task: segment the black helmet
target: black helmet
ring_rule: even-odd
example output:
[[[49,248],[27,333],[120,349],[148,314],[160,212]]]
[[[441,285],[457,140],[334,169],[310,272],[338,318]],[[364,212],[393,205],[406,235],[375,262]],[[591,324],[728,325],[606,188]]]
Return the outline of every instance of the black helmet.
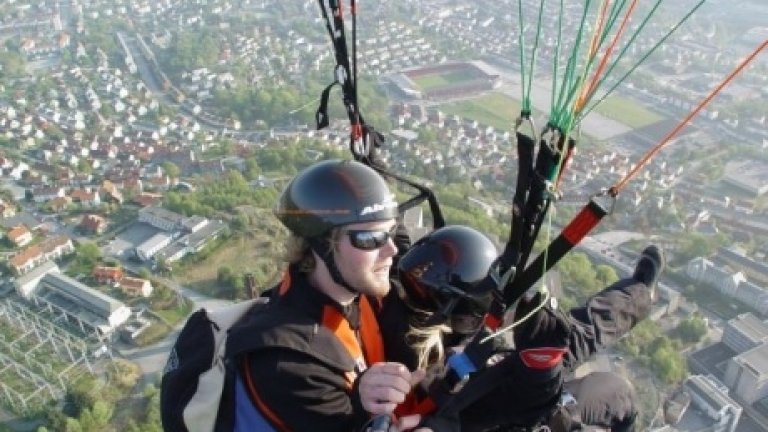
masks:
[[[486,236],[474,229],[464,226],[446,226],[431,233],[417,241],[398,263],[399,278],[406,292],[408,302],[417,308],[432,312],[437,312],[447,319],[454,311],[458,314],[457,306],[467,312],[471,312],[477,315],[484,315],[490,306],[498,278],[495,262],[498,256],[496,248]]]
[[[397,204],[384,179],[373,169],[361,163],[354,161],[328,160],[311,166],[296,175],[284,190],[274,211],[279,220],[295,235],[306,238],[315,238],[323,236],[335,227],[356,223],[393,219],[398,216]]]

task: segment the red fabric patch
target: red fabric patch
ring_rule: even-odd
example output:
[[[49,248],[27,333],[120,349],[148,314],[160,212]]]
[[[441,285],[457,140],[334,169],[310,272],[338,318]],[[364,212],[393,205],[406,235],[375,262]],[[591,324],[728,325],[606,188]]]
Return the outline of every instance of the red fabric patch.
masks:
[[[563,348],[543,347],[541,348],[534,348],[521,351],[520,356],[523,363],[529,368],[542,370],[543,369],[550,369],[556,366],[561,362],[566,350]]]

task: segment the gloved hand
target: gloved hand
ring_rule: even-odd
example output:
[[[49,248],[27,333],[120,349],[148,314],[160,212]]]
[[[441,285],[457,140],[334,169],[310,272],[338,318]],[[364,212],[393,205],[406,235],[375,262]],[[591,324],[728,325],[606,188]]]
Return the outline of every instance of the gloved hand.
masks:
[[[387,169],[386,163],[380,157],[379,152],[385,140],[385,138],[383,134],[375,130],[372,125],[364,124],[362,127],[362,141],[366,144],[364,148],[352,148],[352,152],[356,160],[376,169],[385,170]]]
[[[514,336],[515,346],[525,364],[536,369],[547,369],[555,366],[560,363],[569,343],[571,327],[566,315],[557,309],[553,308],[550,304],[546,304],[517,326],[514,330]],[[541,304],[544,298],[543,294],[539,292],[530,298],[521,298],[514,313],[514,317],[516,321],[524,318]]]

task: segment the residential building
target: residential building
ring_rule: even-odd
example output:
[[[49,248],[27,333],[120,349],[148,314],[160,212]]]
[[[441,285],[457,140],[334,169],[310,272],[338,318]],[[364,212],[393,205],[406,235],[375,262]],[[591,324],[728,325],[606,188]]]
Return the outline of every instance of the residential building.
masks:
[[[764,284],[768,284],[768,265],[764,262],[759,262],[749,258],[742,254],[730,248],[720,248],[718,251],[718,257],[739,268],[750,279]]]
[[[756,196],[759,196],[768,192],[768,164],[757,160],[742,160],[738,161],[732,161],[726,164],[723,180],[728,183]]]
[[[41,203],[49,201],[58,197],[65,197],[65,192],[64,188],[60,187],[55,187],[41,186],[32,188],[31,192],[33,197],[34,202]]]
[[[71,191],[69,195],[73,202],[78,203],[84,206],[91,207],[97,206],[101,203],[101,199],[99,193],[95,191],[84,189],[77,189],[72,191]]]
[[[145,279],[137,278],[126,276],[120,282],[120,287],[125,295],[132,297],[139,297],[137,296],[147,297],[151,296],[153,289],[150,281]]]
[[[0,202],[0,217],[5,218],[11,217],[15,215],[16,213],[16,207],[15,205],[3,202]]]
[[[115,283],[120,281],[124,276],[123,270],[119,267],[95,266],[93,270],[93,275],[96,280],[100,283]]]
[[[80,223],[80,227],[85,231],[89,233],[97,234],[101,234],[106,230],[107,226],[107,222],[105,218],[101,216],[93,214],[85,214]]]
[[[33,238],[32,233],[23,225],[19,225],[10,229],[7,234],[8,239],[19,248],[25,246],[31,242]]]
[[[8,263],[12,270],[18,275],[26,273],[38,265],[46,261],[57,259],[64,255],[74,251],[74,246],[69,238],[65,236],[58,236],[47,239],[40,243],[28,246],[17,254],[9,259]]]

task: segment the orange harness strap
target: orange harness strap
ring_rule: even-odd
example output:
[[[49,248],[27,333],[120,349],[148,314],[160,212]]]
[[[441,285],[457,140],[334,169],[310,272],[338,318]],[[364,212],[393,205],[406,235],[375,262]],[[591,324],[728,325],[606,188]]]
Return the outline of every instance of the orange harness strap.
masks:
[[[268,419],[270,423],[274,426],[281,432],[290,432],[290,430],[277,415],[276,413],[269,408],[259,395],[253,383],[250,365],[248,364],[247,357],[243,357],[242,366],[244,373],[244,381],[250,397],[253,402],[261,413]]]
[[[363,296],[360,300],[360,336],[362,344],[358,341],[358,337],[345,317],[340,313],[338,309],[330,305],[324,306],[321,324],[333,333],[345,348],[348,353],[355,361],[355,370],[346,374],[348,391],[352,389],[353,384],[359,373],[365,370],[367,365],[384,361],[384,348],[377,319],[367,298]],[[290,431],[282,421],[266,404],[259,395],[253,382],[249,363],[245,357],[241,365],[244,372],[244,380],[249,394],[254,403],[263,414],[281,431]],[[290,279],[286,274],[278,290],[283,295],[290,285]]]

